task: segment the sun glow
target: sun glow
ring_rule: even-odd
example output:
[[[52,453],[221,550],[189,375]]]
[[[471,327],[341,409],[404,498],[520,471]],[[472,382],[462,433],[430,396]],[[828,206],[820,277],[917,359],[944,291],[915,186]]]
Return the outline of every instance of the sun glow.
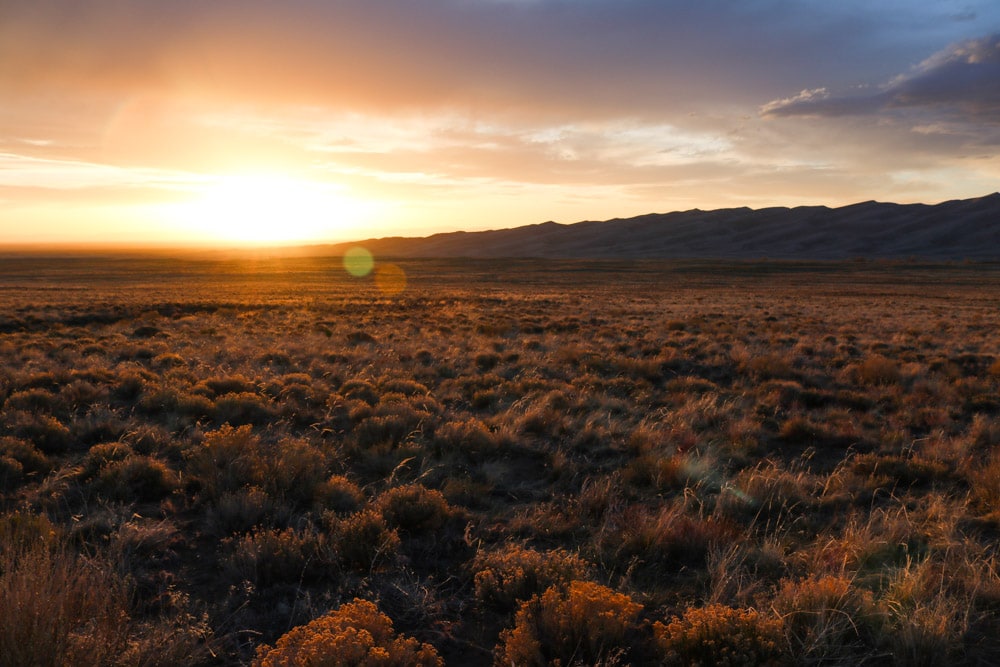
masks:
[[[166,215],[171,223],[183,227],[207,241],[251,245],[301,243],[348,240],[362,234],[378,206],[374,202],[358,199],[346,194],[344,186],[270,174],[240,174],[215,177],[207,180],[194,198],[167,206]]]

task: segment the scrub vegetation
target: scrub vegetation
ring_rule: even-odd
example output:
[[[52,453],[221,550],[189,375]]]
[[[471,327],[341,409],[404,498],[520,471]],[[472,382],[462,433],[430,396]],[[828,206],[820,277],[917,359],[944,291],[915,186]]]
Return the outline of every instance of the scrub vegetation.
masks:
[[[1000,266],[984,264],[834,263],[402,262],[406,290],[386,296],[373,278],[348,275],[336,258],[11,257],[0,268],[0,610],[1,664],[191,665],[386,665],[989,664],[1000,658]]]

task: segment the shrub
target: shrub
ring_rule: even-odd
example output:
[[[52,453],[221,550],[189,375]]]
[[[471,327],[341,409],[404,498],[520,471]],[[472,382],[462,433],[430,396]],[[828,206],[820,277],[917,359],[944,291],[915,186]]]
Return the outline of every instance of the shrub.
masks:
[[[51,464],[45,455],[30,442],[16,438],[4,437],[0,439],[0,456],[12,459],[20,464],[24,474],[39,474],[48,472],[51,468]]]
[[[365,499],[364,495],[359,486],[343,475],[332,475],[316,489],[316,501],[322,508],[330,510],[339,514],[347,514],[355,511],[361,507]]]
[[[201,395],[178,392],[175,397],[175,402],[172,409],[179,415],[194,420],[200,420],[210,418],[216,411],[216,406],[211,399]]]
[[[374,385],[367,381],[359,379],[353,379],[346,382],[340,387],[339,392],[344,398],[359,400],[364,402],[371,406],[375,406],[378,402],[379,396],[377,391]]]
[[[69,429],[55,417],[23,411],[13,411],[5,415],[13,436],[33,443],[42,452],[47,455],[64,453],[70,446],[72,439]]]
[[[388,393],[398,393],[407,396],[412,396],[425,395],[429,393],[428,388],[422,384],[412,380],[400,378],[395,378],[381,383],[381,391]]]
[[[420,427],[420,416],[414,411],[403,408],[395,412],[372,415],[361,420],[355,428],[352,435],[357,446],[363,449],[374,448],[378,446],[398,446]]]
[[[136,501],[147,502],[161,500],[175,490],[178,485],[177,477],[162,461],[143,455],[134,454],[122,460],[112,462],[104,466],[99,473],[97,485],[99,494],[106,498],[123,502]]]
[[[541,552],[514,544],[510,544],[496,551],[478,554],[472,564],[476,596],[483,604],[505,612],[511,611],[520,603],[555,585],[564,585],[573,580],[583,579],[588,576],[590,565],[580,557],[561,549]]]
[[[139,399],[136,405],[140,408],[143,413],[150,417],[161,419],[168,413],[176,412],[178,408],[179,394],[176,388],[170,387],[157,386],[156,388],[147,388],[147,390]]]
[[[411,534],[426,534],[441,529],[448,520],[457,514],[456,510],[449,504],[440,491],[429,489],[417,484],[410,484],[389,489],[378,498],[377,506],[390,527],[398,528]]]
[[[165,352],[158,355],[153,358],[152,363],[155,367],[162,368],[167,368],[178,367],[186,365],[185,360],[178,354],[169,352]]]
[[[326,476],[327,460],[323,452],[304,440],[286,438],[266,449],[263,464],[265,468],[264,479],[260,480],[273,497],[286,499],[300,505],[312,501]]]
[[[286,499],[296,503],[311,502],[326,473],[327,458],[323,452],[305,440],[285,439],[276,443],[266,444],[254,432],[249,424],[235,428],[227,424],[216,430],[206,434],[202,446],[191,451],[188,472],[199,484],[202,492],[207,498],[215,499],[249,485],[261,486],[275,499]]]
[[[915,485],[929,485],[933,483],[948,480],[950,473],[948,466],[943,463],[918,455],[908,457],[897,454],[879,454],[870,453],[856,455],[850,462],[848,470],[858,476],[886,477],[894,483],[904,486]]]
[[[265,399],[255,393],[243,392],[226,394],[216,399],[214,406],[214,418],[218,423],[241,424],[251,424],[260,425],[269,421],[274,415],[274,409]]]
[[[89,476],[94,476],[109,463],[124,460],[133,454],[132,447],[126,443],[118,442],[107,442],[93,445],[88,451],[84,461],[84,471]]]
[[[486,410],[495,407],[500,401],[502,397],[501,393],[495,390],[490,389],[488,390],[480,390],[474,391],[470,399],[470,405],[477,410]]]
[[[123,372],[119,373],[111,390],[111,397],[116,400],[129,405],[133,404],[138,401],[143,392],[150,377],[143,372],[135,369],[130,369]]]
[[[482,352],[475,356],[474,361],[477,368],[481,371],[489,371],[496,367],[500,362],[501,358],[499,354],[488,352]]]
[[[213,397],[221,396],[227,394],[237,394],[249,392],[253,392],[255,388],[255,382],[242,375],[233,375],[235,376],[214,377],[208,378],[199,383],[195,388],[195,391]]]
[[[961,563],[968,554],[953,554],[951,564],[932,558],[915,563],[911,562],[896,570],[879,603],[887,612],[889,627],[883,635],[899,664],[927,667],[959,663],[965,640],[969,637],[970,621],[976,617],[969,614],[973,599],[981,590],[990,588],[990,578],[995,582],[995,572],[982,578],[982,572],[975,572],[985,564]],[[958,583],[968,576],[974,581]],[[984,567],[992,569],[995,565],[989,564]],[[953,588],[968,588],[964,592]]]
[[[265,490],[255,486],[251,486],[229,493],[223,494],[213,506],[206,511],[205,517],[206,529],[210,534],[221,537],[238,532],[246,532],[257,526],[266,518],[274,514],[275,504]]]
[[[306,665],[313,667],[440,667],[444,664],[432,646],[398,634],[394,630],[391,620],[372,603],[356,599],[304,625],[293,629],[279,638],[274,647],[263,645],[258,648],[253,667],[298,667]]]
[[[498,450],[498,440],[485,426],[482,422],[476,419],[470,419],[462,421],[448,421],[435,429],[434,438],[434,444],[444,453],[456,452],[471,460],[480,460],[485,457],[495,455]]]
[[[321,557],[322,553],[320,541],[316,533],[310,530],[297,531],[290,528],[285,530],[267,529],[257,529],[242,537],[223,539],[222,546],[230,551],[223,559],[225,569],[234,581],[248,581],[263,587],[281,583],[296,583],[308,579],[316,579],[333,573],[327,560]]]
[[[377,342],[377,339],[369,333],[362,331],[356,331],[348,333],[347,337],[347,342],[354,345],[369,344],[373,344]]]
[[[24,477],[24,473],[22,464],[12,457],[0,455],[0,492],[4,492],[18,488],[22,482]]]
[[[703,608],[690,608],[680,617],[675,618],[667,625],[658,622],[653,626],[654,641],[665,665],[741,665],[751,666],[784,663],[787,659],[781,619],[766,617],[752,609],[737,609],[724,605],[714,604]]]
[[[864,385],[888,385],[898,383],[902,377],[898,362],[880,355],[871,355],[859,363],[848,367],[845,371],[847,377],[851,382]]]
[[[815,444],[826,435],[825,430],[822,425],[817,423],[804,415],[795,415],[783,422],[779,431],[779,435],[782,439],[795,444]]]
[[[5,405],[6,409],[14,409],[32,412],[54,412],[63,407],[58,396],[44,389],[38,388],[31,388],[11,393],[8,397]]]
[[[205,434],[203,444],[189,453],[188,473],[198,482],[203,495],[213,499],[219,498],[222,494],[235,491],[244,486],[255,482],[262,472],[263,466],[261,455],[262,444],[257,436],[253,434],[250,426],[246,425],[235,428],[227,424],[217,430]]]
[[[789,378],[792,374],[792,367],[787,357],[774,354],[753,355],[741,365],[741,369],[759,378]]]
[[[344,567],[362,572],[368,572],[375,569],[381,562],[394,558],[400,546],[400,539],[395,530],[391,530],[380,512],[370,508],[343,518],[331,517],[330,534],[330,546],[337,561]]]
[[[566,587],[554,586],[523,604],[516,614],[514,628],[502,631],[495,655],[495,666],[528,665],[533,666],[610,663],[616,660],[627,661],[638,629],[637,620],[641,607],[628,596],[595,583],[574,580]]]

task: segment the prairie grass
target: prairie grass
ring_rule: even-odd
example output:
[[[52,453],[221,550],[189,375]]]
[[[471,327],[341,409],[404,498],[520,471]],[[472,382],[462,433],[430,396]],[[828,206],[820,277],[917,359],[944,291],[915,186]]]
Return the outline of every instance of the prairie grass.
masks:
[[[63,266],[55,258],[21,256],[0,266],[0,584],[0,608],[26,611],[1,615],[6,664],[289,664],[302,657],[455,665],[508,664],[993,664],[1000,661],[1000,339],[1000,272],[995,265],[593,262],[403,261],[408,288],[390,298],[373,281],[344,275],[337,258],[115,259],[140,289],[92,257]],[[56,268],[80,290],[50,290],[23,276]]]

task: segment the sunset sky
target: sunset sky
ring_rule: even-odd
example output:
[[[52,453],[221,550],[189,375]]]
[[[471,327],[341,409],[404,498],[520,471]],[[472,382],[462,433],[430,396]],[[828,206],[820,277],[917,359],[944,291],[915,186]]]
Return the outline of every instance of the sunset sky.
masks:
[[[864,200],[931,203],[1000,191],[1000,3],[995,0],[352,0],[110,2],[33,0],[0,5],[0,243],[307,243],[620,217],[693,208],[814,204],[842,205]]]

